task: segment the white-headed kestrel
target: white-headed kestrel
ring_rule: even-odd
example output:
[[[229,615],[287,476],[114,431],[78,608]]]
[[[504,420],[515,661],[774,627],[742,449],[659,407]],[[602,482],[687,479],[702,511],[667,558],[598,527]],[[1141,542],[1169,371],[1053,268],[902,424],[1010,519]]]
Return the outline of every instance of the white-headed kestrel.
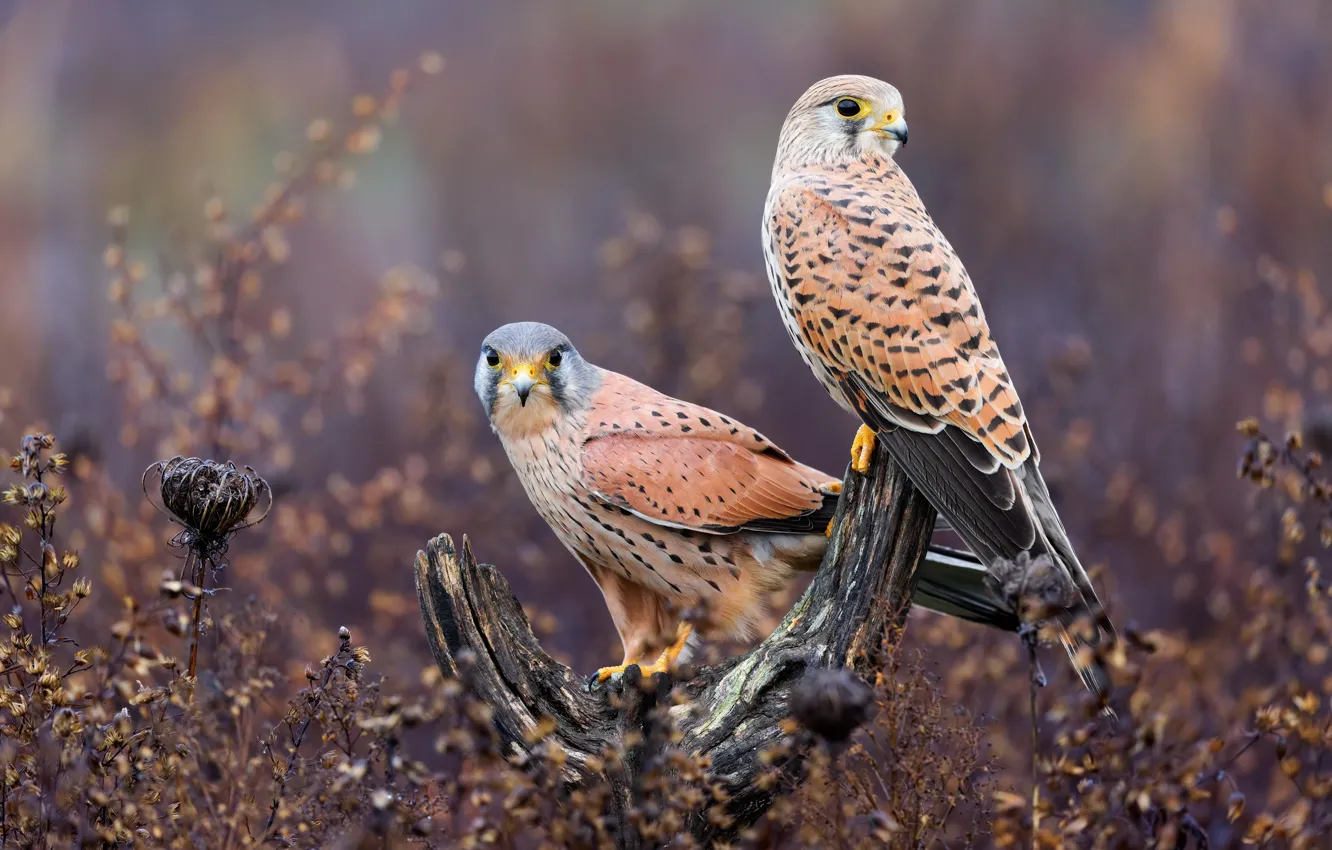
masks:
[[[632,379],[586,362],[563,333],[542,323],[515,323],[496,329],[484,341],[475,374],[475,390],[533,506],[600,587],[625,651],[621,665],[600,669],[593,679],[603,680],[638,662],[645,676],[664,671],[679,660],[693,629],[680,616],[691,610],[704,612],[695,622],[704,637],[750,640],[772,592],[787,586],[796,572],[817,569],[828,543],[826,532],[835,510],[840,481],[797,462],[757,431],[721,413],[664,395]],[[1015,630],[1018,620],[983,598],[986,569],[967,553],[933,546],[921,567],[913,602],[937,611]]]
[[[763,219],[763,246],[770,283],[784,323],[801,356],[834,399],[863,422],[852,449],[853,468],[866,471],[876,439],[885,443],[892,457],[991,572],[991,601],[1016,612],[1023,597],[1035,597],[1063,623],[1062,640],[1087,687],[1104,699],[1110,680],[1091,650],[1114,633],[1053,506],[1039,468],[1039,455],[1018,395],[991,334],[969,275],[892,155],[908,138],[902,98],[894,86],[865,76],[837,76],[817,82],[796,101],[782,127]]]

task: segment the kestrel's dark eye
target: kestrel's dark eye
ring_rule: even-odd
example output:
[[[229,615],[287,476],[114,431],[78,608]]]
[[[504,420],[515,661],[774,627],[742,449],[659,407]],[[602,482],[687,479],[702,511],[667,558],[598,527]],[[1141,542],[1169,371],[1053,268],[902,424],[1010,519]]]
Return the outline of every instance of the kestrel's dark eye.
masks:
[[[500,364],[500,357],[494,349],[487,348],[484,353],[487,364],[492,368],[497,368]]]
[[[547,361],[548,368],[552,370],[556,369],[562,364],[562,350],[556,349],[549,354]]]
[[[842,117],[853,118],[860,114],[862,110],[862,105],[854,99],[848,98],[843,98],[837,102],[836,107],[837,111]]]

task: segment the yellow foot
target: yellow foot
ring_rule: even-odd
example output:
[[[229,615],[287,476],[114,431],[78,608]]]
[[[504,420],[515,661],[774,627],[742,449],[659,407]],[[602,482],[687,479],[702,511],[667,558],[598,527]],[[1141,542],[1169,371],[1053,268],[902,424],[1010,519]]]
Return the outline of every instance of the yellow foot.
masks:
[[[599,668],[592,678],[595,682],[603,682],[615,676],[623,673],[633,663],[629,663],[607,667]]]
[[[875,447],[876,435],[875,431],[862,423],[857,432],[851,449],[852,467],[856,472],[864,474],[869,470],[871,458]]]
[[[841,495],[843,488],[842,482],[838,480],[834,480],[820,486],[819,489],[822,493],[834,495]]]
[[[681,623],[677,630],[677,635],[674,643],[665,649],[654,663],[641,667],[641,672],[645,677],[670,671],[674,665],[676,660],[684,648],[687,640],[692,632],[692,626],[687,623]]]
[[[825,537],[831,538],[832,534],[835,524],[835,518],[831,518],[825,530]]]

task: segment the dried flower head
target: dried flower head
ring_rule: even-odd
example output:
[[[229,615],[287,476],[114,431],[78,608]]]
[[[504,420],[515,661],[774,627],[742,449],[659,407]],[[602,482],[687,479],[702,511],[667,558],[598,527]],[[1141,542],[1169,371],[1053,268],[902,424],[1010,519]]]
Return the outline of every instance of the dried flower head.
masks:
[[[833,744],[843,744],[870,716],[873,704],[873,691],[851,672],[845,669],[833,670],[819,668],[808,671],[793,691],[790,706],[791,713],[801,725],[819,737]]]
[[[155,473],[159,476],[159,491],[161,503],[168,515],[183,526],[195,538],[211,541],[220,540],[234,532],[261,522],[273,505],[271,491],[267,482],[248,466],[239,471],[231,460],[224,463],[192,457],[188,458],[178,456],[166,461],[159,461],[148,467],[143,476],[143,484],[146,494],[148,478]],[[268,502],[255,514],[256,509],[266,496]]]

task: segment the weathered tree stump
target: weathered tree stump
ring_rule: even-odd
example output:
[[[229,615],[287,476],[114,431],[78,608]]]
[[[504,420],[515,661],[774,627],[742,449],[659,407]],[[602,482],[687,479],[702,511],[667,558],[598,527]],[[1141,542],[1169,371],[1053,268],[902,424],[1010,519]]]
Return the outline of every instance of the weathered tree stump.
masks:
[[[772,805],[772,793],[753,781],[764,768],[758,754],[783,738],[779,725],[786,716],[792,688],[809,668],[849,668],[869,680],[881,668],[888,639],[909,611],[916,570],[930,540],[936,514],[880,445],[866,477],[848,471],[830,547],[811,585],[769,637],[745,654],[713,667],[694,667],[691,678],[674,682],[690,699],[669,709],[687,752],[710,756],[713,776],[725,784],[731,795],[729,810],[739,829],[755,821]],[[540,646],[519,603],[496,567],[476,564],[466,537],[460,553],[448,535],[439,535],[415,559],[416,584],[431,650],[445,675],[458,675],[460,653],[469,652],[466,678],[475,695],[489,705],[504,746],[518,755],[529,752],[528,734],[542,717],[555,721],[554,739],[567,753],[566,780],[574,785],[600,779],[613,790],[608,822],[621,824],[637,803],[633,758],[611,776],[593,772],[588,762],[601,769],[603,754],[624,742],[626,733],[642,731],[649,711],[663,700],[666,684],[643,690],[636,666],[629,669],[614,699],[604,691],[587,692],[583,677],[549,657]],[[631,829],[620,828],[620,846],[637,846]]]

